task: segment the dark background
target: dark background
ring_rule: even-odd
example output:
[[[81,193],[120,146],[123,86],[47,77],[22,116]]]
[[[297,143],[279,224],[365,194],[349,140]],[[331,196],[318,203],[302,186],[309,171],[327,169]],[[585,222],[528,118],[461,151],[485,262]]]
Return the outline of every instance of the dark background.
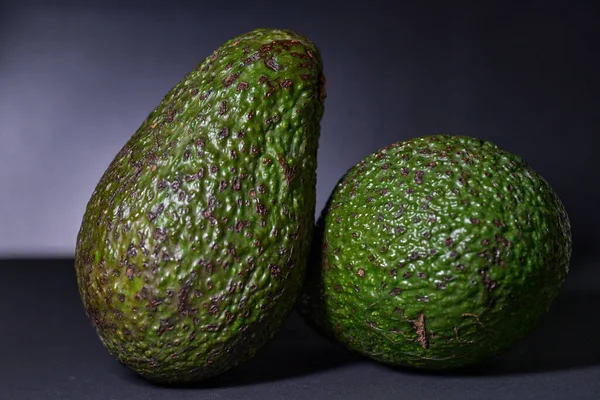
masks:
[[[392,2],[176,1],[22,1],[0,4],[0,270],[0,399],[28,399],[299,398],[484,398],[600,398],[600,328],[596,318],[600,297],[597,246],[600,241],[598,139],[600,124],[600,89],[598,53],[599,9],[595,2],[511,1],[453,2]],[[458,133],[485,138],[524,158],[549,181],[564,202],[571,219],[574,241],[571,274],[550,315],[533,335],[514,350],[482,367],[454,374],[435,375],[393,370],[354,357],[317,337],[294,315],[277,339],[256,360],[206,386],[174,390],[151,386],[120,368],[104,351],[83,313],[76,290],[72,261],[76,235],[88,199],[108,163],[170,88],[211,51],[230,38],[258,27],[280,27],[296,30],[315,40],[323,55],[328,95],[320,142],[317,211],[321,209],[336,182],[351,165],[382,146],[414,136],[435,133]]]

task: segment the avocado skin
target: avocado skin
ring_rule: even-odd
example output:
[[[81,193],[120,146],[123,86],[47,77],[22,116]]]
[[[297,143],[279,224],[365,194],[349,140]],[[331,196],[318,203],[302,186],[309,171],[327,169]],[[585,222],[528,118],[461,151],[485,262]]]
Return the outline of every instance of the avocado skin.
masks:
[[[318,222],[306,280],[298,305],[303,316],[322,334],[367,357],[390,365],[436,370],[455,368],[483,361],[509,348],[531,331],[549,308],[568,273],[571,250],[571,234],[568,216],[560,200],[547,182],[521,159],[486,141],[464,136],[441,134],[419,137],[387,146],[352,167],[337,184]]]
[[[261,28],[231,39],[206,58],[172,88],[115,157],[97,185],[86,208],[76,244],[75,268],[79,289],[85,310],[106,349],[119,361],[149,380],[167,383],[195,382],[223,372],[251,358],[278,330],[294,304],[302,282],[314,224],[317,151],[325,92],[320,52],[309,39],[291,31]]]

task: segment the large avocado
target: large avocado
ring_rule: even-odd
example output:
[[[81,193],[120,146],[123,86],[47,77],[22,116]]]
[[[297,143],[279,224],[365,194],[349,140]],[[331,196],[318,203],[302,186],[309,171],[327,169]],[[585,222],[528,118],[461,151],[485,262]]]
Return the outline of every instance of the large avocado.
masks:
[[[309,264],[306,283],[299,304],[300,310],[317,329],[355,351],[384,363],[427,369],[451,368],[479,362],[511,346],[531,330],[548,309],[567,274],[571,250],[571,235],[568,217],[558,197],[545,180],[522,160],[487,141],[454,135],[431,135],[393,144],[374,153],[350,169],[336,186],[319,220],[314,249],[314,262]]]
[[[102,177],[88,203],[77,239],[75,265],[80,293],[85,309],[103,344],[114,357],[144,377],[159,382],[191,382],[219,374],[249,359],[277,332],[294,303],[303,278],[314,221],[317,149],[325,94],[320,53],[310,39],[289,31],[273,29],[258,29],[227,41],[174,86],[118,153]]]

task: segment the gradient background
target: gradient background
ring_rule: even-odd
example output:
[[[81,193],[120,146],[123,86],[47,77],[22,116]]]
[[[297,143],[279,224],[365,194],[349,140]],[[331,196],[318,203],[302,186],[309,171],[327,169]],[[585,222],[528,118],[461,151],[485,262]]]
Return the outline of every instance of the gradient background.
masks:
[[[596,249],[600,240],[600,168],[598,164],[600,121],[600,93],[598,47],[599,8],[593,2],[509,1],[484,1],[467,9],[457,2],[383,1],[330,2],[242,1],[60,1],[24,0],[0,5],[0,259],[61,257],[66,263],[46,262],[41,268],[69,267],[81,219],[88,199],[110,161],[169,89],[215,48],[232,37],[260,26],[292,28],[314,39],[323,54],[328,94],[319,151],[317,213],[321,210],[336,182],[351,165],[381,147],[409,137],[440,132],[459,133],[488,139],[521,156],[548,180],[565,204],[571,219],[574,240],[571,284],[599,292]]]
[[[328,92],[320,142],[317,211],[321,209],[334,184],[351,165],[382,146],[408,137],[438,132],[454,132],[483,137],[523,157],[548,180],[562,198],[570,214],[576,239],[575,253],[581,255],[600,237],[588,238],[600,221],[593,207],[597,204],[600,170],[594,162],[598,153],[594,139],[600,125],[597,44],[591,34],[599,17],[593,5],[544,6],[544,2],[531,2],[508,8],[500,1],[469,9],[416,2],[378,2],[341,5],[276,1],[174,2],[59,1],[54,6],[26,0],[16,2],[2,13],[0,51],[0,256],[53,255],[70,256],[74,251],[75,239],[87,201],[109,162],[169,89],[210,52],[231,37],[259,26],[289,27],[312,37],[323,53]]]

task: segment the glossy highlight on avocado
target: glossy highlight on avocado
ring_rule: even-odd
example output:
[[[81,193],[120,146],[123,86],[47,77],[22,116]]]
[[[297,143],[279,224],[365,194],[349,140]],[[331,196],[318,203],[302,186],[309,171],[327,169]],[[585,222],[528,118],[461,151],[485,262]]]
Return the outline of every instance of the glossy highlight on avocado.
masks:
[[[370,155],[350,169],[336,186],[318,223],[316,238],[299,309],[318,330],[355,351],[383,363],[426,369],[452,368],[480,362],[510,347],[532,330],[549,308],[568,272],[571,249],[571,232],[567,214],[560,200],[547,182],[521,159],[486,141],[470,137],[442,134],[420,137],[393,144]]]
[[[325,93],[320,52],[309,39],[291,31],[275,29],[257,29],[225,42],[173,87],[111,162],[89,200],[77,239],[75,265],[80,294],[87,313],[105,347],[118,360],[146,378],[161,382],[193,382],[221,373],[251,358],[277,331],[294,304],[303,276],[312,233],[314,218],[317,151]]]

